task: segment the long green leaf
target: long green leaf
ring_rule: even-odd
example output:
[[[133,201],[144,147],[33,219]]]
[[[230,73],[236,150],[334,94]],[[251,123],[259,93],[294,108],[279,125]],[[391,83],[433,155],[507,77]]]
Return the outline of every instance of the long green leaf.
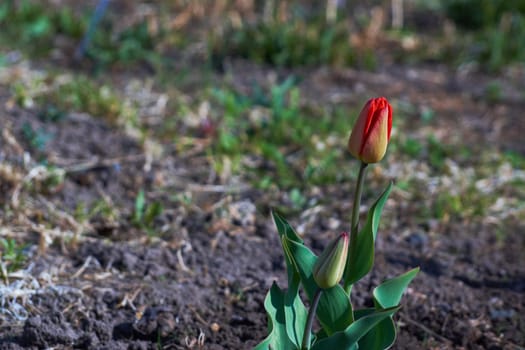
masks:
[[[297,268],[294,264],[293,260],[289,253],[286,251],[287,247],[285,246],[283,241],[285,238],[290,239],[299,243],[303,242],[302,240],[288,222],[277,213],[272,210],[272,216],[278,232],[282,245],[284,252],[289,288],[293,288],[292,289],[294,293],[299,287],[299,280],[300,282],[299,274]]]
[[[286,319],[285,325],[288,336],[297,347],[300,347],[304,332],[304,328],[307,317],[307,310],[299,296],[300,277],[297,269],[294,265],[294,263],[284,243],[283,246],[287,270],[288,282],[288,289],[285,295],[284,304],[285,319]],[[283,240],[287,237],[302,244],[301,239],[285,219],[281,217],[278,213],[272,211],[272,216],[281,240]]]
[[[307,320],[307,310],[302,301],[299,295],[299,291],[300,277],[298,272],[294,271],[289,275],[288,288],[285,294],[284,301],[285,324],[288,337],[290,338],[297,348],[299,348],[301,344],[304,332],[304,328]]]
[[[381,311],[377,311],[371,314],[362,317],[354,322],[343,331],[334,334],[317,342],[310,350],[328,350],[339,349],[343,350],[355,348],[359,340],[364,336],[380,322],[392,316],[399,308],[395,306],[395,308],[386,309]]]
[[[390,183],[386,190],[381,195],[372,206],[368,213],[366,222],[363,228],[357,236],[356,243],[352,246],[347,259],[346,269],[343,277],[344,285],[349,285],[354,283],[359,280],[371,270],[374,260],[374,245],[377,234],[381,213],[394,184]]]
[[[307,319],[307,310],[298,294],[299,293],[291,293],[289,288],[285,295],[284,302],[285,324],[287,334],[289,338],[292,342],[296,348],[300,348],[302,341],[304,333],[305,326]]]
[[[297,348],[288,337],[285,324],[284,305],[284,300],[285,294],[274,282],[265,299],[264,305],[268,315],[269,321],[269,335],[259,344],[253,350],[274,350],[278,349],[283,350],[295,350]]]

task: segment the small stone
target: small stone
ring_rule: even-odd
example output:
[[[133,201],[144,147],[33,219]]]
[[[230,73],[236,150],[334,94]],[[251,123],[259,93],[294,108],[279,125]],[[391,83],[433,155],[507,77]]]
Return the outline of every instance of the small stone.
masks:
[[[220,329],[220,325],[218,323],[214,322],[210,325],[210,327],[211,331],[215,333],[217,333]]]
[[[515,315],[515,311],[512,309],[505,309],[501,310],[491,309],[490,312],[490,316],[492,320],[497,320],[512,319]]]
[[[247,200],[237,202],[233,203],[229,206],[229,212],[231,220],[238,225],[242,227],[250,227],[255,225],[255,218],[256,208],[255,204]]]
[[[328,223],[328,225],[329,229],[334,230],[338,229],[341,225],[341,221],[335,218],[329,218]]]
[[[406,239],[410,246],[416,249],[421,249],[425,247],[428,243],[428,237],[425,233],[421,232],[414,232],[409,235]]]

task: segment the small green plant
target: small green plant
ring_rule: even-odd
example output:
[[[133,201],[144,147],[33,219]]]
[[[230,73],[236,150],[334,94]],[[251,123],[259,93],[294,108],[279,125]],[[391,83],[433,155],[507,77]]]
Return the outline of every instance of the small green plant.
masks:
[[[113,24],[117,18],[109,18],[91,25],[90,21],[92,8],[86,6],[85,11],[86,15],[78,15],[69,7],[62,4],[59,10],[43,4],[39,1],[24,0],[20,1],[5,1],[0,4],[0,24],[2,28],[0,35],[0,43],[4,43],[9,46],[15,45],[33,55],[48,55],[56,46],[56,37],[65,38],[71,46],[78,46],[83,37],[89,45],[80,49],[100,67],[104,68],[116,63],[127,64],[144,61],[155,65],[160,57],[155,50],[155,45],[161,38],[162,31],[157,35],[152,35],[149,31],[146,21],[141,21],[130,26],[117,33]],[[99,17],[98,13],[93,17]]]
[[[266,188],[278,178],[280,189],[288,191],[294,188],[300,188],[306,179],[312,184],[319,185],[339,180],[341,176],[341,169],[336,162],[345,156],[341,151],[330,147],[344,131],[345,126],[348,121],[348,109],[338,108],[321,108],[306,105],[301,99],[296,77],[290,76],[281,82],[267,89],[255,84],[249,93],[241,93],[225,88],[212,90],[212,101],[217,105],[221,117],[211,121],[217,133],[213,135],[216,139],[209,151],[210,156],[214,161],[216,172],[220,174],[226,168],[233,173],[242,170],[254,179],[255,185]],[[243,157],[248,154],[262,160],[255,166],[246,166]]]
[[[36,130],[28,123],[24,123],[22,127],[22,133],[25,139],[29,144],[32,149],[39,151],[43,151],[45,148],[47,143],[52,139],[52,135],[48,133],[41,129]]]
[[[94,36],[93,44],[87,50],[87,55],[93,59],[103,67],[116,63],[127,64],[143,61],[145,62],[154,63],[158,61],[159,57],[155,50],[154,44],[159,39],[150,35],[146,22],[140,22],[115,35],[110,35],[111,31],[111,25],[109,29],[98,31]]]
[[[446,159],[448,155],[448,150],[446,146],[432,135],[432,136],[428,137],[428,160],[430,164],[437,170],[441,170],[443,168]]]
[[[67,172],[62,168],[47,164],[46,160],[42,158],[42,164],[36,166],[31,170],[31,174],[25,178],[24,184],[26,188],[37,193],[56,193],[62,189],[64,181]]]
[[[468,49],[458,55],[456,50],[455,57],[461,57],[461,61],[474,61],[483,64],[483,68],[492,71],[498,71],[510,63],[525,61],[525,41],[516,39],[525,36],[525,0],[519,0],[512,1],[500,0],[446,0],[444,8],[447,16],[451,19],[460,27],[467,31],[463,37],[460,50]]]
[[[100,218],[106,221],[111,222],[115,222],[119,220],[119,213],[117,208],[110,202],[106,198],[95,201],[91,206],[88,207],[85,202],[79,202],[75,208],[74,212],[74,216],[77,221],[83,223],[88,222],[96,218]]]
[[[54,105],[52,104],[48,104],[40,111],[38,115],[39,119],[45,122],[58,122],[64,119],[66,115],[66,113],[58,108]]]
[[[413,138],[408,137],[402,144],[401,146],[401,150],[408,155],[413,158],[415,158],[419,156],[423,150],[423,145],[417,140]]]
[[[294,209],[302,209],[306,203],[308,201],[298,188],[295,188],[291,190],[289,195],[290,199],[291,202]]]
[[[155,218],[162,214],[163,208],[160,202],[154,202],[147,205],[144,190],[141,189],[138,193],[135,202],[134,211],[132,219],[132,222],[138,227],[145,230],[149,236],[155,236],[154,222]]]
[[[22,268],[26,261],[27,257],[25,251],[27,245],[22,245],[17,243],[14,239],[10,238],[2,238],[0,241],[0,260],[6,269],[7,272],[11,272],[16,271]],[[2,276],[5,278],[7,276]]]
[[[446,219],[448,220],[451,215],[458,216],[462,214],[464,210],[462,200],[459,195],[453,195],[446,193],[442,193],[437,196],[436,202],[434,206],[434,214],[433,216],[439,219]]]
[[[224,110],[223,118],[220,122],[221,126],[218,130],[218,140],[212,151],[219,159],[224,155],[229,156],[231,161],[235,160],[238,155],[248,152],[258,154],[274,166],[284,185],[290,185],[296,183],[296,174],[290,172],[287,160],[281,148],[294,144],[298,144],[308,137],[311,132],[308,125],[304,123],[299,110],[299,90],[295,87],[296,81],[295,77],[290,77],[280,84],[273,86],[267,94],[255,87],[252,95],[243,95],[224,89],[217,89],[212,92],[214,97]],[[255,107],[264,112],[256,118],[245,118]]]
[[[507,151],[503,153],[503,160],[507,161],[511,164],[513,168],[518,169],[525,169],[525,156],[524,156],[520,153],[513,151]]]
[[[276,212],[272,213],[284,253],[288,279],[288,289],[280,289],[275,282],[266,296],[264,305],[269,318],[269,335],[254,349],[305,350],[351,350],[355,349],[382,350],[391,347],[396,338],[396,329],[392,316],[399,309],[402,295],[419,270],[419,267],[384,282],[373,290],[374,308],[354,309],[351,300],[352,286],[370,272],[374,259],[374,244],[376,239],[381,213],[393,186],[391,183],[370,209],[364,226],[359,230],[359,211],[366,170],[369,164],[378,162],[384,157],[390,137],[392,125],[392,109],[385,98],[377,98],[369,101],[362,110],[350,136],[348,147],[351,154],[361,161],[355,192],[351,221],[350,234],[344,232],[334,239],[318,257],[308,248],[287,221]],[[305,307],[299,293],[301,286],[310,302],[309,310]],[[314,317],[319,321],[320,329],[316,332],[312,332]]]
[[[66,110],[70,110],[89,113],[94,116],[103,116],[112,121],[116,121],[122,112],[122,101],[114,94],[109,86],[98,84],[85,76],[80,75],[75,77],[51,91],[47,94],[37,99],[37,102],[52,101],[57,109]]]
[[[279,20],[265,21],[260,21],[256,23],[243,23],[241,27],[228,26],[222,31],[213,32],[208,41],[209,53],[213,65],[221,66],[221,61],[227,56],[234,56],[247,58],[258,62],[281,66],[291,67],[308,65],[363,66],[368,69],[373,69],[375,65],[375,58],[371,51],[354,49],[350,44],[348,38],[350,29],[346,26],[346,22],[327,23],[322,19],[305,19],[297,17],[285,22]]]
[[[499,82],[495,81],[488,83],[485,87],[484,96],[485,100],[490,103],[493,104],[497,103],[501,101],[503,97],[502,87]]]
[[[432,108],[426,107],[424,107],[421,112],[420,115],[420,119],[425,123],[429,123],[433,120],[435,116],[435,112]]]
[[[40,2],[34,1],[25,0],[17,2],[11,1],[4,1],[0,6],[0,23],[3,29],[0,35],[0,42],[5,42],[11,45],[17,45],[26,49],[32,54],[43,53],[48,53],[54,46],[54,41],[57,35],[61,35],[76,39],[81,37],[85,27],[85,20],[75,15],[71,9],[64,7],[59,11],[54,12]]]

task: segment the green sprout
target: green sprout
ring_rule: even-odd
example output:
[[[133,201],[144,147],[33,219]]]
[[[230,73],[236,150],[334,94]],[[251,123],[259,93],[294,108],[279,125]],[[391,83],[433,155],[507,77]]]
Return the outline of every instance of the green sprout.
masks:
[[[42,129],[35,129],[28,123],[24,123],[22,127],[22,132],[23,136],[29,144],[32,149],[40,151],[43,151],[48,143],[52,139],[52,135],[46,132]]]
[[[0,262],[2,265],[1,271],[4,276],[1,277],[4,279],[8,278],[3,274],[6,272],[8,273],[16,271],[22,268],[26,262],[27,256],[25,252],[26,245],[22,245],[17,243],[14,239],[10,238],[2,238],[0,241]]]
[[[135,202],[134,210],[132,220],[133,223],[138,227],[145,230],[150,237],[155,236],[154,221],[155,219],[162,214],[163,210],[161,203],[155,202],[148,204],[147,205],[144,190],[141,189],[138,193]]]

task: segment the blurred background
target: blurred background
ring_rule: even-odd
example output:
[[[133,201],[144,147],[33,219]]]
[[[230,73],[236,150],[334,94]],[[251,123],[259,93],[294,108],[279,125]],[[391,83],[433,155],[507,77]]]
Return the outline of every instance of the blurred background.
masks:
[[[362,214],[390,180],[397,184],[382,219],[376,271],[357,294],[358,303],[367,305],[366,294],[377,282],[419,264],[422,268],[401,312],[398,349],[490,348],[523,350],[525,323],[520,316],[525,308],[525,168],[525,0],[256,1],[252,0],[183,1],[65,0],[5,0],[0,3],[0,215],[1,289],[6,299],[0,304],[0,339],[22,345],[22,327],[32,317],[55,309],[28,296],[37,293],[51,298],[50,287],[86,283],[85,271],[100,272],[115,249],[126,251],[140,264],[165,265],[165,256],[156,260],[136,250],[138,246],[174,253],[172,272],[139,271],[168,296],[180,288],[162,281],[185,279],[199,287],[198,279],[187,272],[223,264],[229,272],[218,269],[212,283],[192,290],[205,308],[204,316],[218,321],[221,331],[187,309],[188,299],[163,299],[148,292],[136,292],[137,304],[176,305],[190,315],[184,322],[203,331],[208,345],[226,349],[254,345],[264,337],[266,322],[262,301],[272,277],[283,279],[284,268],[269,216],[271,207],[283,213],[316,251],[349,224],[352,193],[358,166],[345,149],[354,119],[370,97],[386,96],[394,107],[394,129],[386,158],[369,170]],[[134,320],[135,306],[113,307],[131,287],[117,282],[116,276],[109,277],[121,292],[105,312],[120,320]],[[192,332],[185,329],[161,334],[164,343],[184,347]],[[119,255],[116,271],[138,284],[135,265]],[[232,259],[231,246],[252,252],[251,259],[262,262],[248,272],[242,268],[251,261]],[[81,292],[84,311],[91,314],[96,294]],[[121,338],[131,342],[141,338],[133,330]],[[54,346],[53,340],[41,345],[39,337],[30,346]],[[53,259],[65,262],[60,272]],[[53,276],[43,280],[42,270]],[[234,314],[252,321],[239,321]]]

